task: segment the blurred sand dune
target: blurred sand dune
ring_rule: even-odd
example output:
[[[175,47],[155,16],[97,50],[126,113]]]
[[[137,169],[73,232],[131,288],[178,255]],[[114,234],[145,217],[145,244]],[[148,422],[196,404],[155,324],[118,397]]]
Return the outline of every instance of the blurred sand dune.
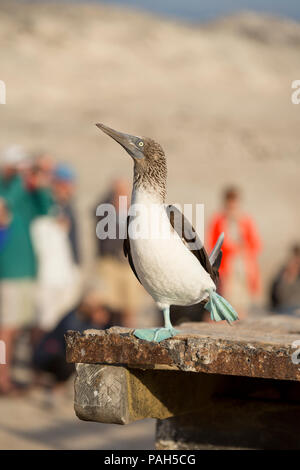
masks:
[[[7,83],[7,104],[0,107],[1,147],[16,141],[31,149],[48,149],[60,158],[74,163],[79,175],[79,193],[78,202],[81,218],[86,265],[92,261],[92,235],[91,211],[99,194],[104,191],[112,177],[122,175],[131,177],[131,162],[122,150],[97,130],[93,123],[100,121],[120,130],[156,138],[165,148],[169,161],[169,189],[168,200],[183,203],[205,202],[207,221],[217,205],[221,188],[228,183],[236,183],[244,189],[246,207],[256,218],[265,242],[262,264],[265,281],[283,258],[287,244],[299,237],[300,228],[299,213],[300,106],[291,104],[291,81],[300,78],[300,25],[293,22],[246,13],[203,26],[191,26],[161,19],[157,17],[114,7],[91,5],[38,4],[26,5],[10,1],[0,1],[1,79]]]

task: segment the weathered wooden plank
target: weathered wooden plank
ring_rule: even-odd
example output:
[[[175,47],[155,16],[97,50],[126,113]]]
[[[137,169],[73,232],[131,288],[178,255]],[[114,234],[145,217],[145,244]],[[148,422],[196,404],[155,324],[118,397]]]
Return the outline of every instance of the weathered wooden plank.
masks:
[[[216,374],[233,375],[300,381],[300,374],[299,365],[292,362],[292,355],[295,351],[293,342],[300,339],[300,318],[291,318],[284,316],[270,316],[262,319],[240,322],[232,326],[222,324],[202,323],[188,323],[181,326],[181,334],[157,344],[140,340],[133,336],[131,329],[115,327],[105,331],[97,330],[89,330],[82,334],[75,332],[68,332],[66,336],[68,362],[82,363],[120,364],[143,369],[170,369],[193,372],[203,372]]]

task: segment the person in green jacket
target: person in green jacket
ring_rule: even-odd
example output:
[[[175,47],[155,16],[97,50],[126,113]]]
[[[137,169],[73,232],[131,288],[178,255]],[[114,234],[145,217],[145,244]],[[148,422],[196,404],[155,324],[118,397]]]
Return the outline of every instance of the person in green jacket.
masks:
[[[21,174],[19,168],[25,156],[19,147],[15,146],[6,151],[3,156],[0,177],[0,226],[5,235],[0,245],[0,340],[4,341],[6,352],[5,365],[0,366],[0,393],[9,393],[15,390],[11,378],[11,363],[16,336],[21,329],[32,326],[35,314],[34,301],[34,282],[37,272],[37,264],[30,232],[31,223],[36,217],[47,214],[52,204],[52,199],[48,182],[41,173],[35,172],[33,167]]]

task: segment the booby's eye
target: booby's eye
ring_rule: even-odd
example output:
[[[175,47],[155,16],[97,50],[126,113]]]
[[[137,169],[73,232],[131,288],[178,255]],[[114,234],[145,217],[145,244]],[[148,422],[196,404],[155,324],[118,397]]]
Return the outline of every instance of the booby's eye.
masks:
[[[139,141],[138,145],[141,147],[145,146],[144,145],[143,141]]]

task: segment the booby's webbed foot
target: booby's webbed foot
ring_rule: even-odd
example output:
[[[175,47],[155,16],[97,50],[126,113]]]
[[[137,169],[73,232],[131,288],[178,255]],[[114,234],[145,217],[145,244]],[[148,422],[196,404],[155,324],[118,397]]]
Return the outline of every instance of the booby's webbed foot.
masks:
[[[137,338],[152,342],[160,342],[176,335],[180,332],[179,331],[172,327],[167,327],[169,328],[158,328],[142,329],[138,329],[134,330],[134,334]]]
[[[211,290],[209,296],[209,301],[205,304],[205,308],[210,312],[211,316],[211,320],[218,321],[226,320],[230,324],[234,321],[238,320],[238,315],[237,313],[227,300],[222,297],[222,296]]]
[[[172,327],[164,327],[157,329],[153,342],[159,342],[161,341],[177,335],[179,332],[180,331]]]

